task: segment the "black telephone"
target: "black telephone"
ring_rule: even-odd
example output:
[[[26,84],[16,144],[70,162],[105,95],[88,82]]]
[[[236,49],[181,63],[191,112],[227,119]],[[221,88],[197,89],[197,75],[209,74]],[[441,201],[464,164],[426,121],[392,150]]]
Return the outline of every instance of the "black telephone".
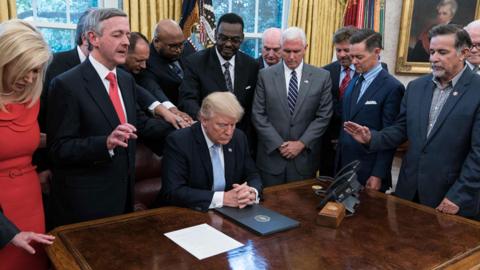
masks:
[[[356,173],[359,169],[360,161],[356,160],[344,166],[335,176],[334,179],[325,192],[321,192],[325,194],[325,195],[316,207],[320,209],[324,207],[328,201],[334,200],[343,204],[350,213],[354,213],[354,207],[359,203],[358,196],[358,192],[364,187],[358,182]]]

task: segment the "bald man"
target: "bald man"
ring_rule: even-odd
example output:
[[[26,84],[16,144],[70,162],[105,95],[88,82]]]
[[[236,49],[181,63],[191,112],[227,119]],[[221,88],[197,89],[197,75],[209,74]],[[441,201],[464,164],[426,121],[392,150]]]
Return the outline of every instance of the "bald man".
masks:
[[[262,45],[263,43],[261,55],[257,60],[259,64],[259,69],[277,64],[281,59],[281,36],[282,32],[281,29],[272,27],[265,30],[262,35]]]
[[[479,70],[480,62],[480,20],[476,20],[466,25],[465,29],[468,33],[472,41],[472,46],[470,50],[470,53],[467,59],[467,65],[478,74],[480,74]]]
[[[158,22],[155,30],[153,39],[150,45],[150,54],[146,64],[147,68],[139,74],[139,84],[152,91],[155,95],[162,90],[173,104],[177,104],[178,100],[178,89],[183,79],[183,58],[194,52],[193,48],[184,36],[182,30],[176,21],[165,19]]]

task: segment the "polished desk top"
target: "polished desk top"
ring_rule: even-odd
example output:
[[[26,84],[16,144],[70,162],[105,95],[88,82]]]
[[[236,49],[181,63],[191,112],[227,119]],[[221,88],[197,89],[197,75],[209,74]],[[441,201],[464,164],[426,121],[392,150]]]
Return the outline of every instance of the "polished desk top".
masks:
[[[145,211],[104,219],[58,227],[52,232],[57,238],[52,246],[47,248],[47,252],[56,269],[232,269],[467,269],[480,267],[480,223],[455,216],[450,216],[438,213],[433,209],[402,200],[398,198],[373,191],[363,192],[355,215],[344,219],[339,228],[333,229],[317,226],[314,221],[317,214],[316,204],[319,199],[311,190],[314,179],[269,188],[264,191],[264,206],[301,222],[300,227],[268,236],[258,236],[211,211],[204,213],[182,208],[168,207]],[[163,233],[203,223],[207,223],[244,244],[244,246],[200,261],[163,235]]]

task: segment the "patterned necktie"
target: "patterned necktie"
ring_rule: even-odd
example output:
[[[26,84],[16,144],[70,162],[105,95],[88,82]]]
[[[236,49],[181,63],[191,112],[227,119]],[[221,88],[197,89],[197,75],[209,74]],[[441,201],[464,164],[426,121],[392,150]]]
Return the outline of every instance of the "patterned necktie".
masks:
[[[344,69],[345,75],[341,82],[340,86],[339,87],[339,99],[343,98],[345,91],[348,86],[349,83],[351,79],[350,74],[350,69],[351,68],[347,67],[345,68]]]
[[[224,74],[227,90],[228,90],[233,93],[233,86],[231,77],[230,70],[229,71],[230,64],[229,62],[225,62],[223,65],[223,66],[225,69]]]
[[[295,70],[294,69],[291,73],[291,77],[289,82],[288,97],[288,104],[290,113],[292,116],[295,108],[295,104],[298,96],[298,82]]]
[[[352,91],[352,104],[357,104],[360,98],[360,93],[364,79],[363,75],[360,75]]]
[[[184,75],[182,70],[178,62],[179,61],[174,61],[174,62],[170,64],[171,69],[172,69],[179,78],[183,79],[183,77]]]
[[[116,76],[113,72],[109,72],[106,78],[109,82],[109,95],[112,103],[119,119],[121,124],[127,123],[126,122],[126,118],[120,99],[119,92],[117,84]]]
[[[213,182],[212,191],[224,191],[225,189],[225,177],[224,168],[222,165],[220,155],[220,149],[221,145],[215,144],[211,147],[211,159],[213,171]]]

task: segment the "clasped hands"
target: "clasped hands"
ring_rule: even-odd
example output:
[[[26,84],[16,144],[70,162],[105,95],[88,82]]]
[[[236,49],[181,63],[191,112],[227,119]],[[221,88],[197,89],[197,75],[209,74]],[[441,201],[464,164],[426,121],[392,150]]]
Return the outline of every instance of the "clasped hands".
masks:
[[[300,141],[285,141],[278,149],[279,151],[282,156],[283,157],[287,159],[292,159],[299,155],[303,150],[305,147],[304,143]]]
[[[253,188],[249,186],[245,181],[243,184],[233,184],[233,188],[229,191],[224,192],[223,203],[224,206],[243,208],[247,206],[247,205],[251,205],[255,203],[257,194]]]

